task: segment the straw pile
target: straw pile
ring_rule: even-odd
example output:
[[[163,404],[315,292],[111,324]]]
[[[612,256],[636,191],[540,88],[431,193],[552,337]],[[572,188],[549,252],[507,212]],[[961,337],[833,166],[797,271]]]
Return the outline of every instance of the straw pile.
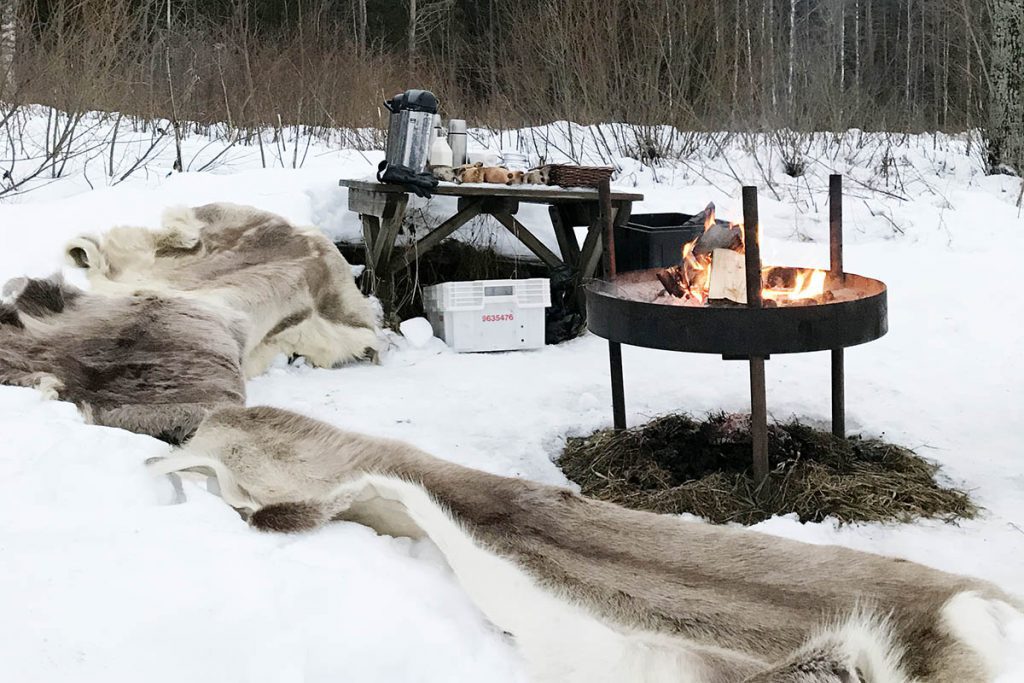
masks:
[[[841,522],[907,522],[919,518],[935,518],[947,521],[976,516],[978,509],[965,492],[940,485],[936,480],[938,467],[910,450],[875,439],[841,438],[796,422],[769,426],[770,477],[759,489],[752,479],[748,416],[714,415],[701,422],[687,415],[668,415],[628,431],[604,430],[587,437],[570,438],[558,463],[569,479],[580,485],[584,495],[634,508],[662,513],[691,513],[715,523],[755,524],[772,516],[794,513],[804,522],[816,522],[831,517]]]

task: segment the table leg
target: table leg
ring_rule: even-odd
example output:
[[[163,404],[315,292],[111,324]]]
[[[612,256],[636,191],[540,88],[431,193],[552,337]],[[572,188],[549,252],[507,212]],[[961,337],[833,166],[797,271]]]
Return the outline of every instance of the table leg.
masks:
[[[402,224],[408,199],[407,194],[393,194],[388,196],[381,216],[361,215],[366,249],[367,267],[370,271],[370,288],[372,293],[376,295],[381,302],[386,322],[394,312],[392,273],[388,267],[398,233]]]
[[[604,240],[604,234],[606,226],[602,221],[602,216],[595,206],[581,253],[579,272],[579,280],[581,284],[594,277],[605,249]],[[611,210],[613,223],[617,220],[618,208],[614,205]]]
[[[581,284],[595,275],[603,250],[603,242],[602,229],[595,219],[588,228],[587,234],[582,247],[577,279]]]
[[[364,293],[369,294],[375,293],[376,289],[375,282],[375,276],[377,269],[374,257],[380,231],[380,221],[377,216],[365,214],[360,214],[365,248],[365,256],[367,275],[363,280],[363,289]]]
[[[383,271],[389,263],[397,237],[402,225],[408,200],[408,195],[403,194],[390,196],[381,220],[381,228],[375,248],[375,256],[374,261],[377,265],[379,270]],[[382,277],[386,274],[381,272]]]
[[[561,252],[562,260],[574,270],[579,266],[581,252],[568,211],[562,206],[556,204],[549,207],[549,213],[556,238]]]
[[[550,268],[555,269],[563,266],[563,262],[529,230],[512,215],[502,212],[496,212],[491,215],[507,229]]]
[[[465,207],[455,215],[448,219],[397,255],[391,260],[389,268],[392,273],[396,272],[415,262],[418,258],[448,237],[461,227],[481,213],[482,207],[482,201],[475,201]]]

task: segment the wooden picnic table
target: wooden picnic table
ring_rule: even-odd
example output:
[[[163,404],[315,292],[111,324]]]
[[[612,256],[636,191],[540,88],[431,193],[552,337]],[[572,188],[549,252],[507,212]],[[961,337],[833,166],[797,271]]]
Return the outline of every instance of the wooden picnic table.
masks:
[[[545,264],[553,270],[569,268],[577,286],[594,275],[602,255],[604,227],[601,223],[598,191],[594,188],[564,188],[529,185],[465,184],[440,183],[432,193],[436,196],[458,197],[457,212],[418,240],[395,254],[395,245],[408,201],[408,192],[401,186],[381,183],[374,180],[342,180],[338,185],[348,188],[348,207],[360,215],[366,249],[367,268],[371,271],[372,290],[379,296],[387,312],[391,302],[387,290],[393,274],[406,267],[475,217],[482,215],[492,216]],[[556,254],[515,217],[520,203],[547,204],[554,232],[561,254]],[[644,199],[642,194],[619,191],[613,188],[610,193],[614,225],[626,224],[631,214],[632,203]],[[575,235],[574,227],[587,226],[588,231],[581,249]]]

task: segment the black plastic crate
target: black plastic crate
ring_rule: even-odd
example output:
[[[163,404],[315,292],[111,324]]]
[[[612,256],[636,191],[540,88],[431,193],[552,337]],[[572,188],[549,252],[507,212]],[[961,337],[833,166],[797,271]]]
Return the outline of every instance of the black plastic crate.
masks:
[[[694,216],[680,213],[654,213],[652,214],[634,214],[627,224],[615,227],[615,236],[616,271],[623,272],[675,265],[680,262],[682,245],[697,238],[703,232],[703,226],[695,223],[688,223]]]

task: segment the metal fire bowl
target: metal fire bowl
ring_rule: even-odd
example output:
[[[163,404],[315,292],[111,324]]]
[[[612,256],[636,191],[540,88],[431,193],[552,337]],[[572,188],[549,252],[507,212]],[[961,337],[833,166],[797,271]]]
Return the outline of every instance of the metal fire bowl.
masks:
[[[718,354],[735,357],[766,356],[773,354],[810,352],[849,347],[878,339],[887,332],[887,290],[883,282],[854,274],[845,274],[842,284],[829,280],[825,289],[843,293],[842,300],[821,304],[757,309],[745,307],[691,307],[641,301],[628,298],[629,285],[657,280],[654,269],[621,274],[615,282],[593,281],[586,285],[587,321],[589,331],[608,340],[629,345],[673,351]]]

